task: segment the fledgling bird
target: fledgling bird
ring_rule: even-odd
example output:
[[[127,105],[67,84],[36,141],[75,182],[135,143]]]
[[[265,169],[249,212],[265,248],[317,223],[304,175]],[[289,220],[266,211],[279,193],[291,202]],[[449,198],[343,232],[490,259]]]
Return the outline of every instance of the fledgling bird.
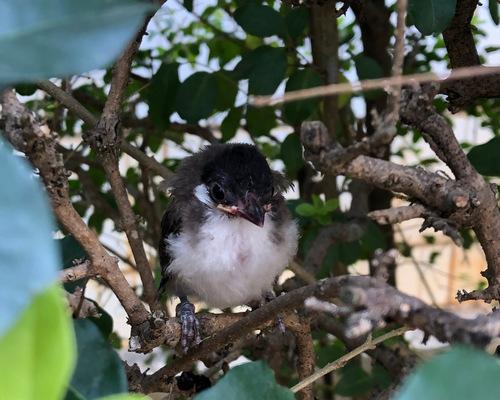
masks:
[[[181,345],[185,350],[191,343],[200,341],[194,307],[188,300],[188,296],[193,296],[213,307],[223,308],[246,304],[259,299],[270,290],[275,279],[286,267],[297,251],[298,229],[287,208],[283,195],[290,185],[282,175],[271,170],[265,158],[252,144],[215,144],[183,160],[169,186],[172,200],[163,217],[161,225],[162,232],[159,247],[159,253],[162,270],[161,292],[166,288],[179,297],[181,301],[176,310],[181,322]]]

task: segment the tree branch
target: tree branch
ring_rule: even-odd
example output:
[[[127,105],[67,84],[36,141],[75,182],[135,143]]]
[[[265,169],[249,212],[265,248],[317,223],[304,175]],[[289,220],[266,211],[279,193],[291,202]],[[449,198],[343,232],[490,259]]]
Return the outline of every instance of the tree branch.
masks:
[[[121,104],[128,81],[132,61],[139,47],[144,29],[129,45],[118,60],[113,68],[110,91],[101,116],[95,128],[84,133],[84,139],[97,154],[109,180],[120,214],[121,227],[125,232],[131,248],[139,274],[143,284],[145,299],[152,309],[157,309],[157,291],[150,265],[145,252],[142,236],[138,226],[135,214],[129,201],[128,194],[119,170],[119,145],[122,139],[119,127]]]
[[[342,368],[348,361],[365,352],[368,350],[374,349],[377,345],[391,338],[404,334],[409,329],[404,327],[403,328],[399,328],[382,335],[374,339],[370,337],[364,343],[338,359],[329,363],[322,368],[301,381],[290,389],[295,393],[309,386],[321,377],[335,370]]]
[[[93,129],[98,123],[98,118],[96,117],[71,95],[60,88],[56,85],[49,81],[41,81],[37,83],[38,87],[47,93],[65,106],[69,110],[81,119]],[[120,144],[122,151],[138,161],[142,165],[165,179],[172,178],[173,174],[170,170],[150,156],[147,155],[126,141],[121,141]]]
[[[346,336],[350,338],[365,335],[377,327],[382,326],[388,321],[395,321],[412,328],[418,328],[444,342],[455,342],[484,347],[500,334],[500,312],[495,312],[488,316],[480,316],[473,320],[461,318],[449,312],[431,307],[415,297],[406,295],[383,282],[367,276],[343,276],[323,280],[314,284],[299,288],[280,296],[258,309],[249,313],[231,314],[199,314],[204,337],[208,337],[182,357],[174,360],[153,374],[143,376],[141,385],[144,392],[161,391],[168,387],[169,378],[188,367],[197,360],[201,359],[208,354],[258,329],[262,329],[270,325],[277,315],[285,313],[285,324],[296,324],[296,316],[290,311],[302,307],[306,298],[313,297],[328,300],[339,297],[350,310],[348,315]],[[135,351],[146,352],[163,343],[173,346],[179,341],[180,329],[177,318],[164,319],[159,316],[154,317],[140,326],[134,326],[131,341]],[[360,330],[360,325],[369,328]]]
[[[480,65],[480,60],[473,37],[471,21],[478,4],[478,0],[458,0],[454,17],[449,25],[443,33],[443,37],[447,50],[452,69]],[[449,107],[452,112],[458,111],[479,98],[500,97],[500,73],[479,78],[475,78],[465,81],[459,80],[442,84],[441,91],[448,95]]]
[[[139,324],[148,319],[148,314],[145,308],[128,283],[118,267],[117,260],[106,252],[95,233],[85,224],[72,205],[69,198],[67,178],[68,174],[64,167],[61,154],[57,152],[56,145],[53,135],[41,129],[34,115],[23,105],[19,102],[14,92],[6,89],[2,97],[2,111],[5,121],[5,134],[18,150],[24,152],[39,172],[51,201],[54,212],[58,219],[67,231],[71,233],[82,246],[90,258],[91,263],[86,265],[87,272],[92,275],[100,275],[111,288],[128,314],[131,324]],[[79,277],[84,271],[83,267],[65,273],[67,279]]]

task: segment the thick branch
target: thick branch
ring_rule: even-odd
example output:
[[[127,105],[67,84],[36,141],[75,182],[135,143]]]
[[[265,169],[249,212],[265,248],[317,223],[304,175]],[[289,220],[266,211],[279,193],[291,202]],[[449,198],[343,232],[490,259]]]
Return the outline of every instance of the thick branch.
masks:
[[[358,156],[352,160],[338,159],[338,148],[330,143],[325,127],[319,122],[303,122],[301,137],[305,150],[305,159],[313,163],[320,172],[330,172],[340,175],[344,175],[362,180],[382,189],[405,194],[435,208],[451,213],[459,209],[463,210],[469,207],[470,193],[458,182],[447,179],[437,174],[426,171],[422,168],[402,166],[391,162],[362,155]],[[342,153],[349,153],[345,149],[341,149]]]
[[[117,261],[114,257],[110,256],[102,246],[96,234],[85,224],[72,205],[69,198],[68,189],[67,172],[64,167],[61,154],[57,152],[54,137],[41,129],[33,114],[19,102],[13,91],[7,90],[2,97],[2,110],[5,121],[5,132],[8,139],[18,138],[10,141],[16,145],[22,143],[18,150],[23,151],[38,170],[51,200],[54,212],[58,219],[67,231],[71,233],[82,246],[92,262],[87,267],[91,275],[100,275],[111,288],[120,301],[128,315],[132,324],[138,324],[148,319],[148,313],[132,289],[119,269]]]
[[[313,296],[324,300],[339,297],[350,310],[347,323],[350,324],[347,334],[349,338],[353,338],[352,333],[364,335],[369,332],[359,330],[359,323],[372,329],[388,321],[395,321],[413,328],[418,328],[442,341],[456,342],[481,346],[486,346],[500,334],[500,312],[470,320],[463,319],[449,312],[431,307],[418,299],[404,294],[389,285],[367,276],[344,276],[324,280],[292,291],[279,297],[249,314],[226,314],[218,315],[204,314],[200,316],[204,336],[210,336],[184,356],[174,360],[153,374],[143,376],[142,387],[144,392],[161,391],[168,387],[169,378],[190,366],[193,362],[222,347],[227,345],[257,329],[261,329],[269,325],[277,315],[301,307],[306,299]],[[157,346],[168,340],[168,345],[174,345],[179,339],[180,330],[177,319],[172,318],[165,321],[161,318],[156,318],[134,328],[132,340],[136,346],[136,350],[142,352],[150,350],[148,339]],[[294,314],[290,314],[291,322],[296,324]]]
[[[135,214],[130,203],[123,179],[120,174],[118,161],[119,145],[121,141],[121,132],[119,128],[121,105],[128,82],[132,60],[139,47],[143,31],[131,42],[113,68],[110,92],[105,103],[104,109],[95,129],[85,133],[84,138],[97,153],[105,171],[112,189],[120,215],[121,226],[127,236],[144,289],[144,298],[152,308],[156,308],[157,296],[157,291],[150,265],[145,251],[141,233],[138,226]]]
[[[385,225],[391,225],[415,218],[422,218],[430,213],[430,210],[419,204],[404,206],[398,207],[382,210],[377,210],[370,212],[367,216],[371,219],[375,220],[378,224]]]
[[[454,17],[447,29],[443,32],[443,36],[452,68],[454,69],[464,67],[480,65],[480,61],[473,35],[471,22],[475,11],[478,4],[478,0],[458,0]],[[461,80],[445,83],[441,86],[441,91],[448,95],[448,100],[450,104],[450,108],[452,112],[458,111],[478,98],[500,97],[500,74],[497,73],[492,75],[466,80]]]

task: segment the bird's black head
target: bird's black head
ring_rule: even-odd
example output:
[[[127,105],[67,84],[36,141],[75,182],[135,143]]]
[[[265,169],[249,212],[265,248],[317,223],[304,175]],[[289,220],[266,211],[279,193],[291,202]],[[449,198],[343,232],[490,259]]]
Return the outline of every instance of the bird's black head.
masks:
[[[245,144],[228,144],[220,146],[214,154],[203,167],[201,178],[211,200],[218,209],[231,215],[244,218],[259,226],[263,226],[266,212],[270,210],[270,203],[274,194],[273,187],[273,177],[269,166],[265,158],[253,145]]]

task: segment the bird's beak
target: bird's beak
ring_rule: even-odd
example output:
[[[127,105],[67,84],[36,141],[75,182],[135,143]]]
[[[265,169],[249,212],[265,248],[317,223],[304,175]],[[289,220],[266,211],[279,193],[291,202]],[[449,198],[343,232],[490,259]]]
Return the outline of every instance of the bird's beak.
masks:
[[[232,215],[241,217],[258,226],[263,227],[265,219],[265,215],[266,211],[270,211],[270,205],[262,207],[259,202],[256,196],[252,193],[248,193],[243,200],[239,200],[237,206],[228,206],[220,204],[216,206],[217,208],[227,213]]]
[[[263,227],[265,218],[265,210],[260,204],[256,196],[252,193],[247,193],[243,201],[239,201],[237,209],[237,215],[260,227]]]

